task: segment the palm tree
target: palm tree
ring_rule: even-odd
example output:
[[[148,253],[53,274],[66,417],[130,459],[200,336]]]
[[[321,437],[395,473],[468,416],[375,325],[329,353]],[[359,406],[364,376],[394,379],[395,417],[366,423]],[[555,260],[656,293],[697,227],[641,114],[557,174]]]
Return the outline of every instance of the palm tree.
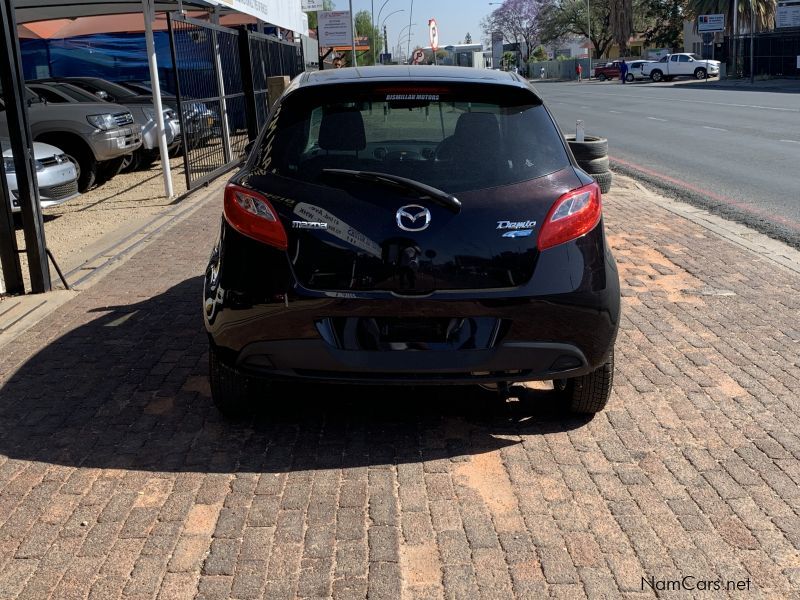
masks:
[[[753,5],[753,13],[755,24],[755,30],[762,31],[770,27],[774,21],[776,9],[776,0],[738,0],[738,20],[741,32],[743,25],[746,30],[751,30],[751,1]],[[688,0],[687,12],[696,21],[697,16],[705,14],[726,14],[726,25],[728,32],[732,33],[733,22],[734,0]]]

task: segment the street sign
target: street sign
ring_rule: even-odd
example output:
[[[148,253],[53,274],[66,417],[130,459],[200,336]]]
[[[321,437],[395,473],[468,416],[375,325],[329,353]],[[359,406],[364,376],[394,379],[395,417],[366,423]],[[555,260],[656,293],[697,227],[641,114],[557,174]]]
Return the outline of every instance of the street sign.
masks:
[[[318,13],[319,37],[319,42],[320,46],[325,47],[352,46],[352,24],[349,11],[323,11]]]
[[[380,63],[383,64],[391,64],[392,60],[392,54],[390,53],[381,53],[380,56]]]
[[[698,20],[697,29],[698,33],[717,32],[722,32],[725,28],[725,14],[708,14],[706,15],[699,15]]]
[[[796,27],[800,27],[800,0],[791,0],[787,1],[781,1],[777,3],[776,14],[776,28]]]
[[[428,22],[429,30],[429,34],[430,46],[435,53],[438,48],[439,40],[438,27],[435,19],[430,19]]]
[[[309,12],[324,11],[323,0],[301,0],[301,7],[302,11]]]
[[[369,51],[371,48],[369,44],[369,40],[367,36],[358,36],[355,38],[356,48],[357,51]],[[352,51],[352,42],[348,42],[347,44],[332,47],[332,50],[336,52],[348,52]]]
[[[420,64],[424,61],[425,57],[425,53],[422,49],[418,49],[413,52],[412,57],[412,63],[415,64]]]

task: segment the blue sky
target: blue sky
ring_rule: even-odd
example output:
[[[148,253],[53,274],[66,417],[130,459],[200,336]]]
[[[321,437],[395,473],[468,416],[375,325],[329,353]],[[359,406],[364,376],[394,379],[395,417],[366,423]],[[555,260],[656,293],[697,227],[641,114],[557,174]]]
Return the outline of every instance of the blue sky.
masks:
[[[482,36],[479,21],[497,6],[490,6],[488,1],[476,0],[414,0],[412,22],[418,24],[412,28],[411,45],[412,50],[416,45],[429,46],[427,20],[435,17],[439,30],[440,47],[461,42],[468,31],[472,35],[473,43],[480,43]],[[398,42],[398,36],[409,23],[411,0],[388,0],[379,19],[386,22],[390,51],[395,52],[393,48]],[[371,11],[372,0],[353,0],[353,12],[363,10]],[[339,10],[349,10],[349,0],[334,0],[335,8]],[[374,0],[375,19],[386,0]],[[390,14],[398,10],[404,11],[394,14]],[[403,34],[403,40],[407,40],[407,35]]]

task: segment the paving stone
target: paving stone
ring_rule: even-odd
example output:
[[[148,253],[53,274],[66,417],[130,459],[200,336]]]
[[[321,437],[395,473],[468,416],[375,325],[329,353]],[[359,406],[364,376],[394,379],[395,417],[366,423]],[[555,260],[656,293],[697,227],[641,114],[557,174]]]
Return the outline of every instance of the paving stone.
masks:
[[[633,181],[621,176],[604,200],[605,221],[623,282],[623,314],[618,341],[614,392],[606,410],[589,421],[576,421],[523,398],[476,414],[462,391],[336,389],[347,401],[297,394],[304,406],[273,419],[259,416],[237,422],[222,420],[209,402],[207,341],[195,298],[211,244],[218,233],[221,182],[186,200],[199,207],[3,349],[0,362],[0,597],[23,598],[332,598],[648,598],[641,579],[699,573],[756,581],[755,597],[794,597],[800,581],[796,555],[800,544],[800,412],[797,406],[800,275],[747,251],[749,231],[736,244],[680,214],[681,204],[654,200]],[[117,313],[136,314],[120,327],[106,327]],[[729,290],[736,296],[714,295],[712,290]],[[392,402],[375,402],[391,392]],[[294,399],[294,386],[282,391]]]

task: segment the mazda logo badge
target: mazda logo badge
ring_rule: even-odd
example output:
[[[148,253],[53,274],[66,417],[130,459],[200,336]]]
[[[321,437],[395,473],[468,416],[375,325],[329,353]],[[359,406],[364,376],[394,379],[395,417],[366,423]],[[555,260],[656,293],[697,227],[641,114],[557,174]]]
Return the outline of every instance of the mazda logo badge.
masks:
[[[431,221],[431,212],[426,208],[419,205],[406,205],[397,210],[396,217],[396,221],[399,228],[405,231],[413,232],[422,231],[428,228]]]

